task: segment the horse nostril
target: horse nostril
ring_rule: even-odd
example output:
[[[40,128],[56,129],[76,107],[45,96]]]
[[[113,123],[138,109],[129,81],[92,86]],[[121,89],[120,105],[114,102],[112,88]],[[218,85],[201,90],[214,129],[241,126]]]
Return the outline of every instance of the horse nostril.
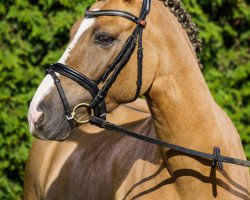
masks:
[[[43,128],[44,114],[45,113],[42,113],[38,120],[35,122],[35,128],[38,129],[42,130]]]
[[[41,102],[38,103],[37,107],[36,107],[38,112],[42,112],[43,114],[44,109],[43,108],[44,104],[42,100]]]

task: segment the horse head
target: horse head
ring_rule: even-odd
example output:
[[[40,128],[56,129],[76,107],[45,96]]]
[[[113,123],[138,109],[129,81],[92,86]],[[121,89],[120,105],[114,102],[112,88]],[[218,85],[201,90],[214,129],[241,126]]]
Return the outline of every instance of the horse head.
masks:
[[[148,27],[142,19],[143,11],[145,19],[149,11],[150,1],[146,0],[142,1],[116,1],[98,1],[88,9],[85,16],[75,23],[71,30],[71,37],[69,45],[60,59],[57,64],[65,66],[74,71],[85,77],[94,84],[96,84],[96,90],[100,90],[114,73],[119,70],[119,76],[115,77],[115,82],[105,95],[105,105],[107,113],[112,112],[118,105],[133,101],[138,96],[143,94],[149,89],[155,74],[157,63],[157,42],[151,39],[156,32],[152,25],[152,17],[148,15]],[[66,139],[69,135],[72,128],[65,115],[65,106],[62,102],[60,94],[55,86],[53,79],[49,73],[44,79],[38,88],[31,103],[29,111],[29,117],[30,130],[33,135],[41,139],[60,140]],[[80,86],[76,81],[69,78],[62,73],[55,73],[55,76],[59,78],[70,110],[82,103],[89,105],[96,96],[85,88]],[[140,38],[139,29],[144,32],[143,40],[144,56],[142,73],[140,89],[138,91],[138,63],[136,49],[142,50],[136,44]],[[80,122],[89,118],[88,109],[79,108],[76,115]],[[99,11],[114,11],[113,14],[105,13],[101,16],[94,16]],[[124,53],[126,57],[120,55],[125,46],[129,51]],[[129,14],[137,19],[128,19]],[[120,15],[116,16],[117,12],[121,11]],[[134,32],[138,28],[137,33]]]

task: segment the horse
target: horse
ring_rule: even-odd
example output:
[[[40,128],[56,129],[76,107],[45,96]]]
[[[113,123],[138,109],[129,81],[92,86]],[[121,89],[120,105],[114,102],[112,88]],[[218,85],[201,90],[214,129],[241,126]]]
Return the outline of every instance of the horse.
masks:
[[[31,133],[36,137],[45,140],[56,140],[61,141],[69,138],[62,148],[57,148],[43,152],[47,143],[34,145],[27,168],[26,185],[33,185],[33,197],[29,197],[29,192],[26,188],[26,199],[163,199],[250,199],[250,182],[249,171],[246,167],[224,163],[223,167],[219,164],[212,167],[213,161],[173,150],[160,147],[108,131],[96,130],[88,123],[90,114],[97,115],[105,120],[106,111],[120,117],[119,106],[134,101],[137,96],[144,95],[152,117],[147,116],[128,123],[119,123],[134,131],[140,130],[141,135],[145,135],[198,151],[209,153],[218,146],[223,155],[246,160],[240,138],[235,127],[227,115],[215,102],[209,90],[199,67],[200,63],[196,53],[200,48],[194,24],[189,20],[183,21],[185,15],[179,1],[170,0],[163,2],[172,9],[165,8],[162,1],[153,0],[150,11],[146,0],[142,1],[120,0],[96,1],[86,12],[87,17],[79,20],[73,27],[71,32],[72,38],[69,45],[56,65],[50,68],[47,75],[39,87],[31,103],[29,111],[29,121]],[[138,58],[134,50],[134,36],[138,36]],[[103,96],[98,91],[106,91],[99,89],[106,87],[109,80],[108,91]],[[72,129],[75,121],[85,124]],[[144,59],[142,64],[142,40],[144,51]],[[121,66],[115,67],[118,62],[123,62]],[[74,112],[67,112],[73,108]],[[106,126],[106,122],[101,125]],[[34,173],[40,171],[44,173]]]

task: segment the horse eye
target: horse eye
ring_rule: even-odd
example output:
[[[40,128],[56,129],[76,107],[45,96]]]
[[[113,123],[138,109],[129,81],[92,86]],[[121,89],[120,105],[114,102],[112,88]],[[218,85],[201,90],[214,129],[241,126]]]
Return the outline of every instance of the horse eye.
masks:
[[[99,44],[107,46],[108,45],[112,44],[114,40],[114,38],[108,35],[103,34],[101,35],[97,35],[95,38],[95,42]]]

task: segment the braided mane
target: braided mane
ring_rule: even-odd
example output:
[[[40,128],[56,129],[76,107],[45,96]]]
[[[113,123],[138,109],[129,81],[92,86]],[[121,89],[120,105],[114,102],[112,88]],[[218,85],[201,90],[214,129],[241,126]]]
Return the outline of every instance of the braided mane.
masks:
[[[199,31],[197,25],[193,22],[189,13],[185,10],[181,4],[181,0],[161,0],[159,1],[163,1],[165,6],[168,7],[169,7],[170,11],[176,16],[179,22],[186,31],[191,42],[194,48],[200,69],[203,69],[203,65],[201,64],[200,55],[200,54],[202,50],[202,42],[200,38],[199,37]],[[134,0],[122,0],[129,4],[134,2]]]
[[[175,15],[182,26],[186,31],[193,46],[196,53],[197,58],[199,66],[202,70],[203,66],[200,60],[200,54],[202,50],[202,42],[200,38],[199,37],[199,31],[197,25],[193,22],[192,21],[190,14],[185,10],[181,4],[180,0],[162,0],[160,1],[164,1],[164,5],[167,7],[169,7],[171,12]]]

